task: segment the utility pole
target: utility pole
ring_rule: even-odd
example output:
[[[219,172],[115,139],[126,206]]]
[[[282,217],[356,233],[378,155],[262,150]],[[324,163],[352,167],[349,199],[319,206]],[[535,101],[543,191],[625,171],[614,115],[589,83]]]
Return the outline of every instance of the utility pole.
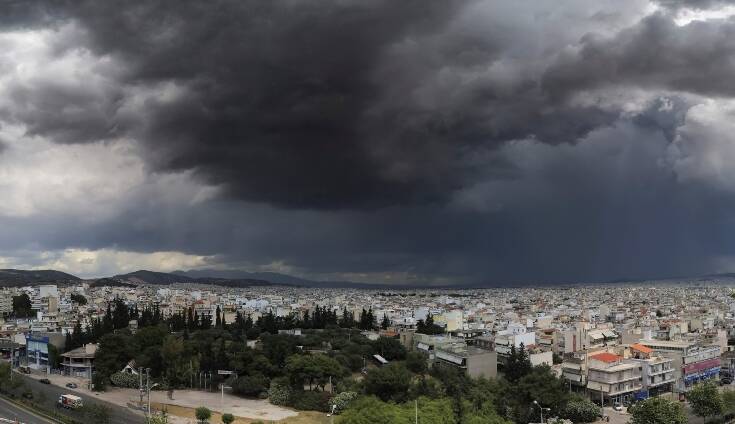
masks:
[[[150,368],[146,368],[146,377],[147,397],[147,417],[150,417],[151,412],[150,397]]]
[[[139,374],[139,391],[140,399],[139,406],[142,410],[143,408],[143,402],[144,390],[145,390],[143,386],[143,368],[139,366],[138,376]]]

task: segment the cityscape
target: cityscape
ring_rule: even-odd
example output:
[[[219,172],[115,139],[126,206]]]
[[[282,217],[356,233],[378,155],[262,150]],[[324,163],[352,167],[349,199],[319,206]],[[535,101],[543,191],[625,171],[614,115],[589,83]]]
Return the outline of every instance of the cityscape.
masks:
[[[152,284],[140,277],[159,273],[136,273],[123,277],[3,288],[0,310],[5,318],[0,331],[0,351],[8,366],[1,376],[3,393],[39,409],[47,416],[86,422],[193,422],[199,408],[206,408],[216,422],[302,422],[326,423],[333,415],[343,422],[400,422],[418,418],[422,422],[446,422],[452,418],[455,401],[461,402],[461,414],[472,422],[536,422],[544,412],[547,422],[628,422],[633,411],[653,399],[663,399],[682,409],[684,422],[701,415],[688,394],[710,384],[721,405],[711,416],[727,416],[734,407],[732,391],[716,392],[732,384],[735,373],[735,295],[732,276],[553,287],[394,290],[303,287],[277,284],[237,288],[193,283],[169,273],[170,284]],[[457,401],[452,384],[479,385]],[[69,395],[76,404],[59,408]]]
[[[735,0],[0,0],[0,424],[726,424],[735,419]]]

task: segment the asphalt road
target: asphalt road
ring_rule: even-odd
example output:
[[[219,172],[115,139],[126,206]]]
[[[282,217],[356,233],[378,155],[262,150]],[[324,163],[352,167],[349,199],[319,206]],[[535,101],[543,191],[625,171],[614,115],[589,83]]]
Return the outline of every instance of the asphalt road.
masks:
[[[14,373],[14,378],[18,377],[22,379],[24,383],[24,388],[16,392],[20,395],[23,391],[31,390],[33,394],[33,402],[42,406],[44,410],[57,412],[65,415],[79,422],[86,423],[90,422],[88,418],[79,410],[70,410],[56,407],[56,402],[61,394],[69,393],[68,389],[49,384],[43,384],[34,379],[18,373]],[[101,400],[91,396],[78,393],[73,394],[82,397],[85,407],[94,404],[104,406],[108,409],[110,416],[110,424],[143,424],[145,420],[143,416],[138,414],[127,408],[121,407]]]
[[[56,424],[57,422],[41,417],[29,412],[2,398],[0,398],[0,418],[11,420],[17,420],[24,424]]]

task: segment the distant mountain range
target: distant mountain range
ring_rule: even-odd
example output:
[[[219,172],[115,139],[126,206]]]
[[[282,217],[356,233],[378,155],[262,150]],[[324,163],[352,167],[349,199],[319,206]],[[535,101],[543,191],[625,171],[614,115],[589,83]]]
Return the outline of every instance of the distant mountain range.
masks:
[[[140,270],[131,273],[113,276],[112,279],[128,283],[138,284],[159,285],[167,285],[179,283],[184,283],[210,285],[216,285],[230,287],[240,287],[263,286],[273,285],[274,283],[263,279],[249,278],[226,278],[207,276],[197,276],[197,277],[171,273],[167,273],[144,270]]]
[[[246,287],[280,285],[319,288],[389,289],[417,289],[421,285],[398,284],[360,283],[346,281],[316,281],[274,272],[251,272],[239,270],[225,270],[207,269],[183,271],[176,271],[169,273],[142,270],[110,277],[91,279],[82,279],[76,276],[56,270],[34,270],[0,269],[0,287],[15,287],[48,284],[66,285],[77,284],[83,281],[89,283],[94,287],[108,286],[167,285],[182,283],[231,287]],[[594,284],[630,283],[652,281],[674,281],[706,283],[716,280],[727,280],[730,284],[735,280],[735,273],[722,273],[691,277],[651,279],[621,279],[603,282],[589,282]],[[498,285],[473,284],[468,286],[432,286],[426,288],[443,289],[452,289],[493,287]],[[535,286],[552,286],[556,284],[535,284]]]
[[[170,273],[140,270],[134,272],[107,277],[86,280],[70,274],[53,270],[32,270],[2,269],[0,273],[0,287],[27,286],[46,284],[55,284],[60,285],[77,284],[83,281],[87,282],[96,287],[103,286],[169,285],[179,283],[214,285],[229,287],[244,287],[278,285],[324,288],[349,288],[380,289],[415,288],[415,286],[402,285],[402,286],[341,281],[316,281],[273,272],[251,272],[236,270],[218,270],[210,269],[183,271],[175,271]]]
[[[53,270],[29,270],[7,269],[0,269],[0,287],[8,287],[32,285],[37,285],[45,283],[68,284],[78,282],[81,280],[79,277],[59,271]]]

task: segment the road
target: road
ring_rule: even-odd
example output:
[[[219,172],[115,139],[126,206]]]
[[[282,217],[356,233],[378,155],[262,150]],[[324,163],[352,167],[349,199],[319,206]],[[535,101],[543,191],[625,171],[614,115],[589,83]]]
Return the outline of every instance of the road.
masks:
[[[22,379],[24,383],[24,388],[18,391],[19,396],[25,390],[30,389],[33,393],[33,401],[41,406],[46,410],[61,413],[81,422],[87,422],[86,418],[80,410],[69,410],[61,408],[56,408],[56,403],[60,395],[66,393],[70,393],[68,389],[49,384],[44,384],[32,378],[19,373],[14,373],[14,378],[18,377]],[[92,396],[74,392],[74,394],[82,397],[85,407],[94,404],[104,406],[109,409],[110,417],[110,424],[142,424],[145,420],[142,414],[138,414],[127,408],[122,407],[103,401]]]
[[[12,403],[0,397],[0,418],[12,420],[17,420],[24,424],[56,424],[57,422],[39,416],[19,407]]]

